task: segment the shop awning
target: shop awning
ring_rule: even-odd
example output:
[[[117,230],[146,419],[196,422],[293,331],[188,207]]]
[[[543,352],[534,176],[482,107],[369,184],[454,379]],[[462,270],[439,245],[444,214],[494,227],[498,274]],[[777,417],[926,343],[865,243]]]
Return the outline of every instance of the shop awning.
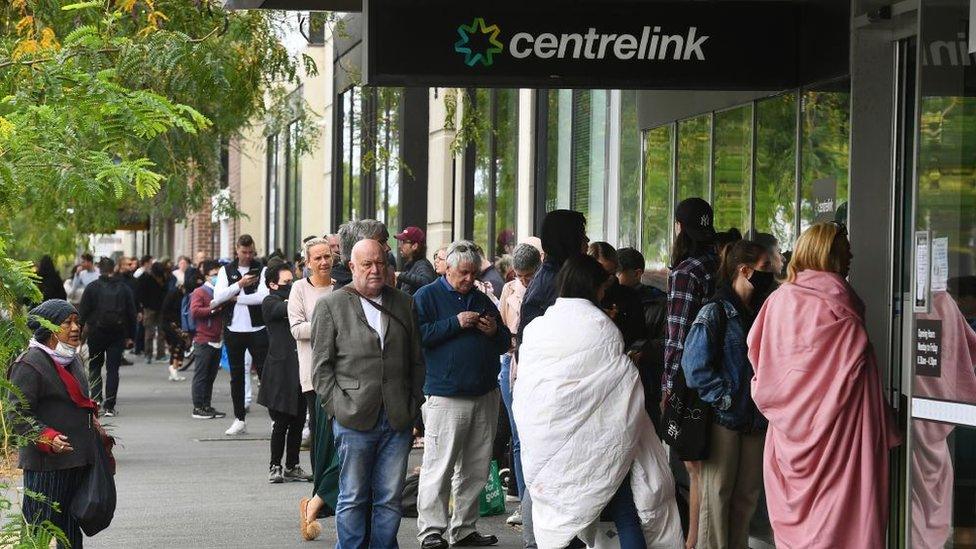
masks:
[[[358,12],[362,11],[362,0],[224,0],[224,7],[231,10],[260,9],[311,11],[325,11]]]

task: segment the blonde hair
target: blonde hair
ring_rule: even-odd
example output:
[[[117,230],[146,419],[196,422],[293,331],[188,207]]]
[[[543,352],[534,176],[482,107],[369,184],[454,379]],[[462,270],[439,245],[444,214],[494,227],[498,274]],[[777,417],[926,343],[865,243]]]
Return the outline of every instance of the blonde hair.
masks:
[[[303,243],[303,256],[306,262],[310,260],[310,252],[312,248],[321,245],[325,245],[329,250],[330,256],[332,253],[331,245],[329,241],[326,237],[316,237],[309,240]]]
[[[787,283],[793,283],[800,272],[810,270],[839,273],[841,271],[842,259],[840,253],[839,239],[848,235],[839,224],[827,222],[816,224],[804,231],[797,241],[787,271]]]

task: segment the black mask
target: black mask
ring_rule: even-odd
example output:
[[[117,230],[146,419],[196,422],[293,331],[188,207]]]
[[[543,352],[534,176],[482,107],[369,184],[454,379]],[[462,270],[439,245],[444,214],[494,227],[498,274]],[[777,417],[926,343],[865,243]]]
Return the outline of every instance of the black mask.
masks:
[[[288,285],[279,285],[278,289],[270,291],[274,295],[280,297],[283,299],[288,299],[290,293],[291,285],[287,284]]]
[[[754,271],[748,281],[758,295],[765,297],[768,293],[775,283],[775,277],[774,273],[762,271]]]

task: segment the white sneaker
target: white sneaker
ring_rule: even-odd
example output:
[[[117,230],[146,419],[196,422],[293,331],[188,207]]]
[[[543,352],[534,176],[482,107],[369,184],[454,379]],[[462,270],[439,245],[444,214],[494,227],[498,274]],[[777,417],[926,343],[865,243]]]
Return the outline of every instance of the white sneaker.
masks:
[[[521,505],[513,514],[506,519],[506,523],[510,526],[522,525],[523,523],[521,513]]]
[[[307,425],[303,428],[302,435],[302,446],[308,446],[310,442],[311,438],[311,433],[309,428]]]
[[[169,381],[177,382],[186,380],[186,377],[180,376],[178,370],[172,366],[169,366]]]
[[[229,429],[225,433],[225,435],[232,436],[246,434],[246,425],[245,421],[235,419],[233,423]]]

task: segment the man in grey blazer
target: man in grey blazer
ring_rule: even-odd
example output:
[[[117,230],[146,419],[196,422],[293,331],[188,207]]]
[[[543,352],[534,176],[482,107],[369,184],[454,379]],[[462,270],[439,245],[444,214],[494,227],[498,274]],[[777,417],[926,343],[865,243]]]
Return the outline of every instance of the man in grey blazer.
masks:
[[[339,549],[355,549],[364,544],[373,547],[394,547],[401,518],[401,495],[412,439],[412,428],[422,403],[425,374],[417,317],[412,300],[407,294],[386,285],[388,270],[386,252],[377,240],[360,240],[353,248],[349,264],[353,279],[351,284],[320,299],[314,309],[312,323],[313,381],[328,418],[334,418],[333,429],[341,468],[336,516]],[[369,540],[365,539],[370,506],[372,510]]]

